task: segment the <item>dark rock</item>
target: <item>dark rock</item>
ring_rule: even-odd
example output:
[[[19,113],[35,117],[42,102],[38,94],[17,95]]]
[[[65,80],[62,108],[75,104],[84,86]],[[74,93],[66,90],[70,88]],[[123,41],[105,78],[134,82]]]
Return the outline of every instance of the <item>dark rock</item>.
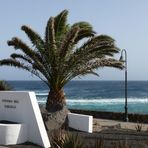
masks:
[[[41,112],[45,126],[47,131],[50,132],[50,131],[62,128],[66,128],[67,124],[68,124],[67,115],[69,111],[65,105],[61,110],[59,110],[54,112],[50,112],[45,109],[46,108],[42,106],[41,108],[40,106]]]

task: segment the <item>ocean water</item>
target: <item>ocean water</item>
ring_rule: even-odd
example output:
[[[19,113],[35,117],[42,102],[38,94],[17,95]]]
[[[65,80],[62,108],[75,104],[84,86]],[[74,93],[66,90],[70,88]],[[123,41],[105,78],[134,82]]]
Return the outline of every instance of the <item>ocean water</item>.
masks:
[[[66,100],[68,108],[77,109],[91,110],[100,111],[124,112],[125,99],[124,92],[124,82],[122,81],[70,81],[64,88],[65,94],[67,99]],[[148,81],[128,81],[128,112],[131,113],[148,114]],[[35,92],[37,97],[38,103],[43,104],[46,102],[47,97],[49,89],[42,81],[8,81],[8,83],[12,86],[14,90],[25,91],[33,91]]]

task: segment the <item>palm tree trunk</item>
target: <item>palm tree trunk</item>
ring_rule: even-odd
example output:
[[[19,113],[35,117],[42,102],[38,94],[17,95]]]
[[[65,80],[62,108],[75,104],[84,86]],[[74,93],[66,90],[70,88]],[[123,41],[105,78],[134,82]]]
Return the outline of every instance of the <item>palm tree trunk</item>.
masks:
[[[46,104],[46,110],[50,112],[54,112],[60,110],[66,105],[66,103],[65,99],[66,101],[63,89],[59,90],[51,89],[48,95],[47,101]]]

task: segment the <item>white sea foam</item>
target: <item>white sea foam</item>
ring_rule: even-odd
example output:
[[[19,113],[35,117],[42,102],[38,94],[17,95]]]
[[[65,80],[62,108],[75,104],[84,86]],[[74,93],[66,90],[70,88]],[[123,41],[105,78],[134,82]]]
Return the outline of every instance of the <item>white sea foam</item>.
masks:
[[[47,102],[44,100],[38,100],[38,103],[41,104],[45,104]]]
[[[73,99],[67,100],[68,105],[69,104],[74,104],[72,105],[77,104],[81,104],[88,105],[86,104],[92,105],[97,104],[95,103],[100,104],[106,104],[104,105],[111,104],[109,105],[114,104],[124,104],[125,102],[125,98],[117,98],[115,99]],[[128,103],[131,104],[136,104],[141,103],[139,104],[147,103],[148,105],[148,98],[143,98],[141,99],[137,98],[139,99],[133,98],[128,98]]]
[[[74,105],[75,104],[82,104],[87,105],[87,104],[91,105],[92,104],[97,104],[95,103],[100,104],[107,104],[105,105],[110,104],[124,104],[125,102],[125,98],[120,98],[108,99],[110,98],[106,99],[102,99],[98,98],[99,99],[95,98],[97,99],[68,99],[66,100],[68,104]],[[128,103],[133,104],[144,103],[148,104],[148,98],[128,98]],[[45,97],[44,99],[41,99],[37,101],[40,103],[45,103],[46,101]]]
[[[36,96],[40,97],[41,96],[48,96],[48,93],[36,93]]]

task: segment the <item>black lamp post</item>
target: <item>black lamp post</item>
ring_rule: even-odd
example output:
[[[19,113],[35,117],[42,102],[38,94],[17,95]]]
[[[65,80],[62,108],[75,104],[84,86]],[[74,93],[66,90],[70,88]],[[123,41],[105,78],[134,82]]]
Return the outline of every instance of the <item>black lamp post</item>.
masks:
[[[125,121],[128,122],[128,113],[127,100],[127,53],[125,49],[124,48],[121,52],[120,62],[121,61],[123,61],[125,64]],[[123,52],[125,55],[125,60],[123,60]]]

